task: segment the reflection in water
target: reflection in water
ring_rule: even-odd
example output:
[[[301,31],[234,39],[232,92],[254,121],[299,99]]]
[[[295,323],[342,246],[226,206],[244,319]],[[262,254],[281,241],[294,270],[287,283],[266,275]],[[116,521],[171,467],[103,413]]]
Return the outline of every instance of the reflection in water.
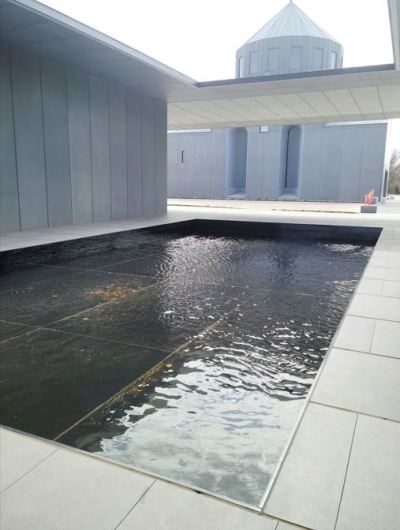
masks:
[[[148,374],[65,435],[62,441],[128,465],[136,467],[252,505],[258,505],[295,424],[313,380],[370,252],[370,247],[285,240],[281,241],[189,236],[170,241],[152,264],[152,273],[164,280],[158,284],[157,311],[162,315],[176,314],[183,318],[198,318],[203,326],[190,343],[168,358],[158,371]],[[219,312],[215,310],[222,298],[232,301],[228,308],[223,303]]]

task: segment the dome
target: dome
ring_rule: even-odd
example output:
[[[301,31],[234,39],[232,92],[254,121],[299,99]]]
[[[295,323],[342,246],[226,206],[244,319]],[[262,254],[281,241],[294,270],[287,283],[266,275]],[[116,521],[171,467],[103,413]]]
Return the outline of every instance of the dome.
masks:
[[[337,42],[329,33],[324,30],[313,21],[296,5],[291,1],[246,42],[247,44],[265,39],[280,37],[296,36],[315,37],[326,39]]]

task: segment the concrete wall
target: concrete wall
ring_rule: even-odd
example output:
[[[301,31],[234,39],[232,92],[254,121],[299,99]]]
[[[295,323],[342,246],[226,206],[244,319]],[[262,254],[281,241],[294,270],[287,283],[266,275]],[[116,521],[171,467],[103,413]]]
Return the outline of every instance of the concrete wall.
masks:
[[[382,191],[387,126],[386,122],[374,124],[357,124],[337,126],[310,126],[304,127],[304,134],[302,156],[302,167],[300,179],[300,200],[326,200],[342,202],[357,202],[362,200],[366,192],[374,188],[376,195],[380,195]]]
[[[168,196],[186,198],[225,198],[226,165],[225,160],[227,130],[220,130],[216,129],[209,132],[198,132],[172,133],[168,134]]]
[[[246,198],[253,200],[258,200],[269,199],[276,196],[280,187],[281,173],[281,158],[282,142],[281,127],[270,127],[267,133],[259,133],[259,127],[248,128],[247,176],[246,181]]]
[[[301,127],[301,143],[298,150],[299,158],[296,162],[298,169],[298,186],[294,189],[285,189],[286,166],[288,153],[288,127],[272,127],[266,132],[261,132],[259,127],[247,128],[247,156],[242,148],[238,149],[246,164],[244,197],[251,200],[277,200],[287,193],[293,194],[293,199],[316,201],[359,202],[368,190],[374,188],[378,196],[381,192],[384,167],[387,123],[374,123],[368,124],[334,125],[310,125]],[[239,169],[242,165],[227,147],[230,137],[227,129],[203,133],[168,133],[168,193],[170,197],[195,198],[227,198],[232,192],[229,177],[232,172],[232,162]],[[180,161],[184,150],[184,162]]]
[[[133,217],[161,215],[166,212],[166,143],[167,115],[165,102],[136,94],[121,86],[75,71],[33,55],[1,45],[0,53],[0,231],[4,232]]]

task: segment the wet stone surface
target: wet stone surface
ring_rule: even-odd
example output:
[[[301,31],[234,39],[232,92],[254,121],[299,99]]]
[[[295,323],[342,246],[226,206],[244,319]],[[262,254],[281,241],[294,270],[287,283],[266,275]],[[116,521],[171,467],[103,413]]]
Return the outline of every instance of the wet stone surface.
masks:
[[[102,272],[85,271],[72,274],[67,270],[66,274],[61,276],[57,274],[55,278],[50,275],[48,281],[41,281],[28,285],[24,285],[20,288],[15,287],[0,294],[0,319],[7,321],[43,326],[107,302],[116,301],[135,294],[141,289],[150,285],[152,281],[147,277],[141,277],[118,275]]]
[[[0,282],[0,423],[53,439],[62,433],[60,441],[117,461],[255,506],[260,502],[300,412],[311,385],[373,247],[367,245],[303,240],[297,235],[278,239],[199,235],[183,229],[179,232],[115,234],[15,253],[12,259],[0,256],[1,277]]]
[[[33,328],[29,326],[20,324],[2,321],[0,319],[0,343],[6,341],[10,339],[26,332]]]
[[[2,361],[0,395],[2,423],[38,435],[53,438],[98,406],[115,393],[166,357],[166,352],[74,335],[46,329],[39,329],[15,338],[0,347]]]

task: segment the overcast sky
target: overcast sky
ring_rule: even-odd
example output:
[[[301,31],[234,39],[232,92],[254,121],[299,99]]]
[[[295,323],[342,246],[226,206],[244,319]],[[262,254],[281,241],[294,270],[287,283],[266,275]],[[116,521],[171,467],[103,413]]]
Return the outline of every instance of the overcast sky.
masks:
[[[226,0],[41,0],[46,4],[141,51],[199,81],[232,78],[235,74],[235,52],[241,45],[283,7],[287,4],[287,0],[249,0],[244,1]],[[389,20],[386,0],[297,0],[296,4],[306,12],[313,20],[337,39],[344,47],[344,67],[389,63],[393,62]],[[400,120],[396,120],[390,144],[400,146]]]

